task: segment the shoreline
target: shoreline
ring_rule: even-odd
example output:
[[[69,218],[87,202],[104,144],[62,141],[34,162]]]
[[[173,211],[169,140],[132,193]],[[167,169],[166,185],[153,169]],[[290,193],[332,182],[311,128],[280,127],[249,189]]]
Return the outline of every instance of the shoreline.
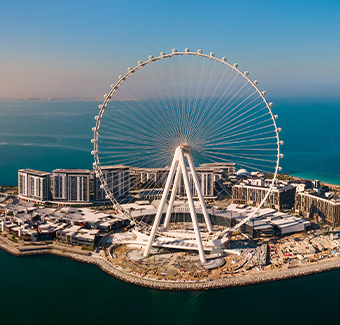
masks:
[[[333,187],[337,188],[338,189],[340,188],[340,184],[335,184],[330,182],[332,181],[328,180],[325,181],[316,177],[312,178],[308,177],[305,177],[299,176],[299,173],[288,173],[284,175],[287,175],[293,178],[293,179],[300,180],[306,179],[307,180],[313,180],[317,179],[326,186]],[[335,179],[334,180],[335,182]]]
[[[324,262],[311,263],[305,266],[300,266],[295,268],[285,269],[281,269],[273,271],[259,272],[259,274],[226,276],[210,280],[186,281],[156,280],[148,279],[130,273],[124,272],[122,267],[113,265],[106,259],[99,255],[91,255],[87,252],[78,252],[73,249],[60,246],[60,247],[55,246],[39,250],[23,251],[6,243],[6,239],[0,236],[0,249],[18,257],[49,254],[71,259],[88,264],[97,265],[103,271],[115,278],[124,282],[142,287],[159,290],[168,291],[193,291],[212,290],[259,284],[290,279],[340,269],[340,258],[333,258]]]

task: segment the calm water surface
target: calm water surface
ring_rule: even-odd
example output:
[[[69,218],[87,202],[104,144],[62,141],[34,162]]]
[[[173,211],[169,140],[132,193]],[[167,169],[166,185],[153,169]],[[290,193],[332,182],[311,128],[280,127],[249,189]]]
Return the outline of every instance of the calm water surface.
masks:
[[[98,267],[54,256],[15,257],[0,250],[0,273],[1,289],[0,302],[1,324],[137,324],[203,324],[222,323],[227,324],[236,323],[243,324],[251,322],[257,324],[339,324],[340,314],[337,304],[340,287],[340,270],[296,279],[251,286],[203,292],[164,292],[142,288],[120,282],[101,271]]]

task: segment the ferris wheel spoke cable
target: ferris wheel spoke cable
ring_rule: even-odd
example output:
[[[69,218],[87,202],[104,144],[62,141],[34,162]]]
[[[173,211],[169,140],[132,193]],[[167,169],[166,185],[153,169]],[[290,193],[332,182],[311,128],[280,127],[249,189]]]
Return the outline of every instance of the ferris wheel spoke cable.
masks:
[[[140,140],[145,139],[147,142],[149,138],[153,136],[153,133],[149,131],[144,128],[137,127],[133,129],[132,130],[130,124],[129,124],[123,127],[125,128],[120,128],[120,130],[116,126],[118,121],[119,122],[123,122],[116,119],[114,121],[112,118],[112,121],[107,121],[108,126],[103,127],[105,133],[105,129],[106,127],[109,131],[111,128],[111,132],[112,134],[112,129],[116,127],[117,130],[121,131],[120,134],[125,138],[131,137],[131,139],[135,138],[137,136],[132,132],[135,131],[139,132],[138,136]],[[104,138],[105,137],[101,137],[104,139],[108,139],[108,137]]]
[[[209,121],[207,125],[218,125],[218,123],[220,128],[222,123],[222,122],[226,120],[226,119],[224,116],[223,119],[218,119],[219,115],[215,114],[217,115],[211,117],[211,118],[208,116],[205,117],[205,121]],[[234,110],[246,102],[256,91],[255,91],[252,93],[240,103],[234,108],[233,109],[229,108],[229,111]],[[242,106],[238,111],[241,111],[246,108],[245,107],[249,105],[259,97],[260,97],[259,95],[258,97],[253,99],[251,102],[246,105]],[[202,122],[203,118],[203,116],[201,120],[200,122]],[[234,113],[237,114],[237,112]],[[226,110],[226,107],[225,108]]]
[[[140,114],[148,111],[148,106],[143,104],[142,105],[142,101],[135,100],[134,103],[136,102],[139,107],[139,109],[129,101],[126,102],[126,106],[128,106],[130,110],[130,114],[126,115],[122,114],[118,117],[123,121],[122,125],[127,125],[130,123],[135,128],[141,125],[141,124],[145,127],[141,128],[139,128],[143,133],[147,133],[152,134],[147,130],[151,127],[155,128],[159,126],[156,123],[156,118],[150,119],[148,114]],[[153,111],[157,111],[154,107],[153,103],[149,103],[148,105],[153,107]],[[117,118],[118,116],[116,114],[116,118],[111,119],[117,123]],[[131,112],[136,112],[132,115]],[[164,128],[166,127],[165,125]]]
[[[254,158],[256,157],[252,156],[236,155],[231,153],[225,152],[227,153],[219,152],[219,155],[231,157],[235,157],[242,158],[249,160],[263,161],[264,162],[276,163],[276,160],[272,160],[259,158]],[[209,153],[213,154],[215,153],[211,151],[207,151],[207,153]]]
[[[138,118],[145,122],[143,123],[148,127],[152,126],[155,127],[157,126],[155,117],[151,120],[148,113],[150,111],[150,107],[154,108],[152,110],[155,114],[159,114],[154,102],[145,96],[145,92],[141,89],[140,90],[139,84],[134,83],[133,85],[133,89],[135,92],[135,96],[133,96],[134,92],[129,92],[129,96],[134,98],[134,100],[130,102],[131,101],[126,101],[126,105],[133,111]],[[167,121],[165,116],[163,116],[162,119],[163,121]],[[129,114],[128,117],[134,116],[133,115],[133,114]],[[138,100],[138,98],[142,98],[143,100]],[[137,107],[133,104],[136,104],[140,107]],[[144,104],[144,100],[147,103],[148,104]],[[162,118],[159,115],[158,118]],[[146,112],[143,114],[141,113]],[[145,123],[146,120],[147,123]]]
[[[230,120],[230,116],[229,118],[222,117],[224,118],[218,118],[218,115],[214,115],[216,116],[212,116],[210,122],[207,123],[211,126],[213,123],[213,130],[218,131],[222,129],[225,129],[225,127],[227,124],[227,122],[233,121],[236,119]],[[237,117],[239,118],[243,115],[253,110],[258,106],[262,103],[258,103],[249,108],[249,109],[242,114],[239,113],[243,112],[241,111],[245,109],[258,98],[261,96],[259,96],[246,105],[240,108],[235,114],[241,114]],[[230,128],[230,126],[229,126],[225,132],[229,132]],[[236,121],[239,122],[241,121]]]
[[[169,117],[170,117],[173,111],[174,111],[174,107],[172,101],[169,101],[169,106],[166,99],[167,98],[171,97],[168,95],[170,95],[167,82],[165,82],[164,74],[162,70],[159,68],[159,64],[156,64],[153,66],[154,70],[157,68],[157,71],[152,72],[152,76],[159,75],[161,75],[161,79],[163,84],[165,87],[166,94],[164,96],[160,96],[160,98],[163,104],[163,106],[165,110],[165,115]],[[154,83],[158,88],[159,93],[163,93],[162,89],[160,88],[161,84],[160,82],[155,81]],[[174,122],[172,121],[174,120],[170,119],[169,120],[171,127],[173,127]],[[154,80],[156,78],[155,76]]]
[[[217,65],[217,62],[215,62],[212,69],[207,82],[203,93],[199,104],[198,105],[197,112],[198,110],[199,114],[195,114],[193,122],[195,126],[197,126],[197,122],[200,116],[201,117],[202,117],[204,113],[202,110],[203,110],[203,107],[208,90]]]
[[[277,155],[273,154],[274,152],[274,150],[273,149],[269,150],[273,152],[273,153],[268,154],[268,153],[260,151],[262,152],[260,153],[253,153],[253,151],[243,150],[238,151],[235,149],[218,148],[214,148],[215,151],[214,151],[216,154],[216,150],[219,154],[221,153],[228,154],[228,153],[232,154],[236,154],[240,155],[240,151],[242,151],[242,154],[247,154],[247,156],[256,157],[277,157]],[[205,151],[208,152],[209,152],[209,150]]]
[[[243,140],[244,141],[257,141],[263,139],[263,138],[260,138],[259,140],[258,136],[266,135],[270,134],[274,134],[273,138],[276,138],[276,136],[274,132],[271,130],[268,131],[259,133],[248,134],[248,135],[243,137],[239,137],[236,139],[226,139],[226,140],[225,144],[227,145],[231,143],[236,143],[235,141],[239,142],[239,141]],[[266,140],[269,138],[264,138]]]
[[[240,126],[247,125],[264,117],[267,117],[269,113],[265,112],[264,114],[260,115],[256,115],[258,113],[266,109],[265,108],[265,107],[258,109],[258,111],[251,114],[235,122],[231,124],[227,123],[225,123],[226,131],[216,130],[220,136],[221,136],[228,133],[228,130],[233,129],[235,129]],[[250,119],[248,118],[252,117],[254,118]],[[253,117],[254,115],[256,116],[254,117]],[[239,122],[244,122],[242,123]]]
[[[256,126],[265,124],[265,125],[260,127],[266,128],[268,127],[272,127],[272,118],[270,116],[268,119],[264,120],[249,126],[249,125],[243,128],[238,128],[236,127],[228,129],[231,130],[235,130],[234,132],[230,132],[227,134],[231,137],[238,134],[242,134],[245,132],[252,132],[252,130],[248,130]],[[270,124],[267,124],[267,122],[271,122]],[[253,129],[255,130],[260,129],[258,128]]]
[[[155,127],[154,122],[155,121],[149,120],[145,120],[145,117],[140,119],[136,118],[138,117],[134,117],[128,118],[127,116],[123,116],[121,113],[119,117],[117,115],[113,117],[107,114],[107,118],[111,121],[107,121],[107,123],[111,126],[115,126],[117,130],[118,129],[123,127],[121,126],[124,125],[125,130],[126,129],[130,129],[131,131],[131,125],[128,125],[133,122],[131,121],[132,119],[135,123],[139,123],[133,128],[141,132],[137,135],[141,136],[140,135],[140,133],[144,136],[148,137],[153,134],[152,133],[149,129],[151,123],[151,126]],[[119,124],[119,122],[124,123],[122,122],[127,123],[127,125],[124,124]],[[133,107],[129,107],[133,112]]]
[[[158,100],[156,100],[156,105],[155,107],[154,102],[155,100],[152,101],[148,100],[148,99],[143,91],[139,90],[139,94],[140,93],[143,95],[144,99],[148,101],[149,103],[149,105],[153,105],[154,107],[155,112],[156,116],[154,117],[155,121],[160,120],[161,120],[167,124],[163,126],[166,128],[167,127],[171,127],[170,122],[171,121],[168,117],[168,115],[166,111],[164,106],[159,104]],[[146,83],[147,88],[149,92],[152,96],[152,98],[156,98],[156,96],[154,92],[153,87],[149,86],[149,83]],[[154,79],[154,74],[151,73],[151,79],[154,80],[155,78]],[[157,86],[157,82],[154,81],[153,84]],[[138,89],[140,88],[135,88]]]
[[[234,102],[233,101],[237,96],[243,89],[247,84],[246,80],[244,83],[234,94],[224,105],[222,109],[225,110],[228,106],[232,107]],[[225,114],[224,117],[225,118],[226,118],[231,114],[233,110],[229,109],[227,109]],[[238,87],[241,82],[244,81],[241,77],[238,76],[239,80],[240,79],[238,83],[234,85],[233,90],[237,87]],[[247,89],[246,91],[248,91]]]
[[[117,123],[122,123],[125,121],[109,117],[106,117],[112,121],[107,121],[108,125],[103,127],[103,129],[107,128],[109,131],[110,129],[112,134],[112,128],[116,127],[116,130],[120,130],[119,129],[120,128],[122,136],[126,137],[130,135],[134,137],[137,136],[132,132],[134,131],[138,131],[138,137],[141,139],[150,139],[151,136],[153,136],[153,133],[148,130],[144,127],[140,126],[138,126],[133,129],[131,129],[132,123],[131,121],[126,122],[126,124],[122,125],[118,128],[117,127]]]
[[[227,107],[229,106],[225,105],[224,108],[228,113],[223,117],[223,121],[226,122],[230,120],[230,119],[244,110],[255,101],[261,97],[259,95],[246,104],[242,106],[241,105],[245,103],[248,99],[256,93],[256,91],[252,93],[246,98],[244,100],[234,107],[231,105],[230,104],[228,109]],[[217,121],[213,119],[211,122],[213,122],[211,123],[217,122],[221,123],[221,120],[217,120]],[[251,108],[250,110],[254,109],[256,106],[256,105],[252,107]],[[234,111],[238,108],[240,108],[236,111]],[[232,114],[230,113],[235,112]]]
[[[248,130],[246,131],[240,130],[244,132],[242,132],[230,134],[228,136],[220,138],[221,140],[225,140],[230,139],[236,137],[240,137],[238,136],[250,133],[253,135],[259,135],[259,133],[253,133],[257,131],[258,131],[272,127],[272,125],[267,125],[265,126],[259,127],[252,130]],[[273,131],[274,130],[270,130],[271,134]]]
[[[207,120],[214,117],[215,116],[219,116],[219,113],[221,113],[224,111],[224,107],[223,105],[218,108],[223,99],[227,98],[227,96],[226,96],[229,92],[230,87],[232,86],[236,79],[237,79],[238,75],[236,74],[232,80],[230,81],[228,85],[220,96],[216,101],[216,102],[213,107],[212,107],[210,112],[208,116],[207,114]],[[218,109],[217,110],[217,111],[214,110]]]
[[[234,160],[224,159],[230,162],[234,162],[239,164],[241,166],[247,168],[256,169],[254,170],[260,171],[266,173],[267,171],[268,166],[266,165],[254,164],[246,163],[242,161],[236,160],[232,159]],[[209,156],[215,159],[222,160],[221,157],[217,156],[218,155],[206,154]],[[258,168],[260,167],[264,167],[264,169]]]
[[[205,142],[205,146],[213,148],[216,145],[223,143],[227,144],[231,141],[239,140],[244,139],[250,139],[265,134],[269,134],[274,133],[272,134],[276,135],[274,131],[270,130],[264,133],[257,132],[255,131],[260,131],[266,129],[267,129],[272,126],[270,124],[269,126],[265,126],[242,132],[233,134],[228,136],[220,137],[218,140],[219,142],[216,140],[212,140],[211,142]],[[246,137],[240,137],[240,135],[245,135],[243,134],[247,134]]]
[[[232,127],[236,125],[243,125],[238,123],[240,123],[257,114],[262,110],[264,110],[268,107],[265,106],[262,108],[255,110],[259,106],[263,103],[259,102],[243,112],[241,110],[238,112],[239,116],[231,119],[226,119],[225,118],[223,126],[222,124],[216,128],[217,131],[226,132]],[[229,126],[224,131],[220,131],[226,126]],[[254,120],[249,120],[246,123],[252,122]],[[250,114],[247,114],[252,111],[254,111]],[[262,117],[263,116],[258,116],[258,118]],[[266,111],[265,115],[268,114]],[[240,117],[245,116],[242,118]]]
[[[202,82],[203,74],[205,66],[205,60],[202,60],[202,64],[201,69],[197,83],[197,86],[193,102],[191,106],[191,114],[190,116],[193,121],[197,113],[197,109],[198,99],[201,92],[201,85],[203,84]]]

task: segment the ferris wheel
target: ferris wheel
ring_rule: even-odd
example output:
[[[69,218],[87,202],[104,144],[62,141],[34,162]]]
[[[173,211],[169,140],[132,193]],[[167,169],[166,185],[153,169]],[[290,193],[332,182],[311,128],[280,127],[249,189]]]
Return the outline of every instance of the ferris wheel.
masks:
[[[104,102],[99,107],[99,114],[95,116],[96,124],[93,129],[94,135],[93,142],[94,169],[101,182],[101,187],[116,209],[130,219],[129,212],[121,206],[119,199],[108,183],[104,170],[105,166],[119,166],[132,168],[137,172],[146,169],[158,169],[167,175],[167,179],[155,177],[152,181],[139,178],[133,186],[140,192],[149,193],[161,187],[163,195],[150,236],[149,249],[157,232],[160,216],[163,211],[162,203],[172,205],[175,198],[180,177],[183,181],[186,194],[195,188],[201,205],[208,230],[211,234],[212,229],[205,206],[200,182],[195,169],[202,164],[225,163],[234,163],[236,168],[265,173],[272,173],[272,180],[268,191],[257,209],[262,206],[267,199],[276,180],[277,172],[281,170],[278,162],[283,156],[280,152],[280,146],[284,142],[279,140],[280,129],[276,124],[277,116],[271,111],[272,103],[267,103],[265,91],[260,91],[257,86],[258,82],[249,80],[248,71],[242,72],[238,67],[238,63],[230,64],[225,57],[221,59],[215,57],[214,53],[203,54],[201,50],[193,52],[186,48],[182,53],[174,49],[168,54],[162,52],[156,57],[151,56],[145,61],[138,61],[137,65],[118,77],[118,80],[104,96]],[[131,188],[131,176],[113,180],[120,183],[122,188]],[[193,183],[188,184],[189,178],[188,169]],[[199,236],[196,223],[195,232]],[[170,222],[167,217],[165,223]],[[248,221],[243,219],[242,224]]]

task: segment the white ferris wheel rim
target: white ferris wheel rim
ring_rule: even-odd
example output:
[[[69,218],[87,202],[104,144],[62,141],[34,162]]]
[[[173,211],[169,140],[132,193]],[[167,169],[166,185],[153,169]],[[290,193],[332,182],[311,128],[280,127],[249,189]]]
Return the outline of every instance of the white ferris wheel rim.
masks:
[[[281,132],[281,128],[277,127],[276,120],[278,115],[274,115],[271,109],[272,103],[267,101],[265,97],[266,93],[265,90],[261,92],[257,86],[257,80],[253,81],[248,77],[248,71],[243,72],[238,69],[238,64],[236,63],[232,64],[228,63],[226,58],[222,56],[222,59],[216,58],[214,53],[212,52],[208,55],[203,53],[200,49],[196,52],[192,52],[186,48],[182,53],[174,49],[168,54],[161,52],[159,56],[155,57],[150,55],[146,61],[138,61],[138,64],[133,68],[128,68],[128,72],[124,75],[120,75],[117,83],[111,85],[111,89],[109,93],[104,95],[104,100],[103,104],[99,105],[99,114],[94,117],[96,124],[92,129],[94,136],[91,141],[93,144],[93,151],[90,152],[94,157],[93,169],[97,178],[99,178],[101,183],[100,188],[104,190],[106,195],[106,198],[110,200],[116,210],[129,219],[132,220],[129,212],[124,209],[111,192],[106,183],[104,178],[98,153],[98,140],[101,121],[104,115],[107,106],[115,92],[123,83],[128,78],[135,72],[152,63],[160,60],[177,56],[195,56],[213,60],[227,66],[232,69],[248,81],[260,96],[265,104],[271,117],[275,131],[275,135],[277,142],[277,158],[272,180],[266,194],[252,215],[253,216],[256,214],[266,201],[272,191],[276,181],[278,171],[282,170],[278,163],[283,156],[280,152],[280,147],[283,143],[279,138],[279,132]],[[241,222],[240,226],[246,222]]]

